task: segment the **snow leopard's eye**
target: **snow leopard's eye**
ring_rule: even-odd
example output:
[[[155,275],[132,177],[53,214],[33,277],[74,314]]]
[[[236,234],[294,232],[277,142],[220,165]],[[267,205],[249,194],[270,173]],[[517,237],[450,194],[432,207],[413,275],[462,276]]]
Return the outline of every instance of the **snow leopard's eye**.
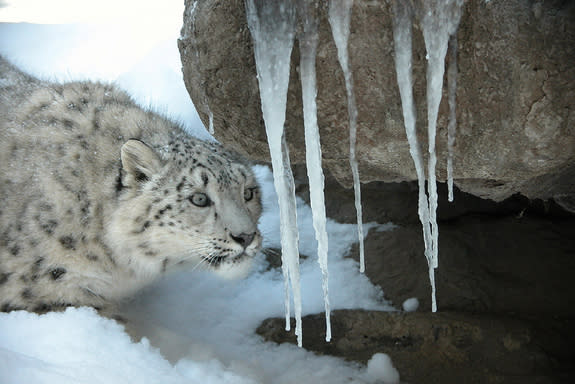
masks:
[[[210,205],[211,205],[211,201],[207,195],[203,193],[195,193],[188,198],[190,202],[196,206],[201,207],[206,207]]]
[[[255,194],[255,189],[257,188],[246,188],[244,191],[244,198],[246,202],[248,202],[252,200]]]

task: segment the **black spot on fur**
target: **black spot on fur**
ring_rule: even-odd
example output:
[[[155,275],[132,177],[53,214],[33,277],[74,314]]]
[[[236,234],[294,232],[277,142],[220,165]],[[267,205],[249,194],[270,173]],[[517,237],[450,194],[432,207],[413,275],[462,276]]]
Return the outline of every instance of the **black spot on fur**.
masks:
[[[66,129],[71,130],[74,128],[74,122],[72,120],[66,119],[62,121],[64,122],[63,123],[66,128]]]
[[[39,269],[42,264],[45,258],[40,256],[35,260],[33,268],[37,270],[38,269]]]
[[[14,256],[18,256],[18,255],[20,251],[20,247],[17,245],[14,246],[10,248],[10,253]]]
[[[42,231],[49,235],[51,235],[55,232],[54,231],[58,225],[58,222],[54,220],[49,220],[45,222],[40,224],[40,229],[41,227]]]
[[[58,268],[53,269],[49,272],[50,274],[50,275],[54,281],[61,279],[63,275],[67,272],[65,268],[58,267]]]
[[[32,289],[26,288],[21,292],[21,297],[26,300],[33,298],[33,294],[31,290]]]
[[[209,180],[207,174],[204,172],[203,171],[201,175],[204,187],[207,186]]]
[[[166,271],[168,260],[168,258],[165,258],[162,262],[162,272],[165,273]]]
[[[120,166],[118,168],[118,173],[116,177],[115,185],[115,189],[118,194],[124,187],[123,183],[122,182],[122,170],[121,163]]]
[[[99,259],[98,255],[91,253],[89,253],[85,255],[86,258],[91,261],[97,261]]]
[[[185,183],[185,176],[176,187],[176,189],[179,193],[180,192]]]
[[[141,172],[137,172],[135,175],[135,178],[137,182],[145,182],[149,180],[147,175]]]
[[[6,283],[9,279],[12,273],[0,273],[0,285],[2,285]]]
[[[132,231],[132,233],[137,234],[142,233],[151,225],[150,221],[145,221],[142,226],[139,230],[136,230]]]
[[[60,242],[63,248],[71,250],[75,250],[76,248],[76,239],[70,235],[66,236],[63,236],[59,238],[59,242]]]

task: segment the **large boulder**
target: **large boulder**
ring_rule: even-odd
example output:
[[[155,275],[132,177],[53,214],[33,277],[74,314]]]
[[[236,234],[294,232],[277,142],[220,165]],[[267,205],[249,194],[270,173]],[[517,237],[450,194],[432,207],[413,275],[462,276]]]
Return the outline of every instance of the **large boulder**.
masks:
[[[554,199],[569,210],[575,210],[575,15],[575,3],[567,1],[469,0],[464,5],[458,35],[457,115],[458,127],[454,158],[455,184],[466,192],[498,201],[518,192],[532,198]],[[179,43],[186,86],[206,127],[212,115],[216,139],[256,159],[267,161],[269,156],[260,102],[251,35],[246,21],[244,2],[205,0],[187,1],[182,34]],[[401,106],[395,71],[391,8],[389,0],[355,1],[352,12],[349,48],[357,105],[359,109],[357,147],[361,180],[395,182],[414,180],[416,176],[404,130]],[[320,38],[317,57],[318,113],[324,164],[341,184],[350,185],[351,177],[348,162],[349,141],[347,108],[343,75],[339,64],[327,16],[327,2],[320,1],[317,8]],[[305,161],[300,82],[298,74],[299,52],[297,41],[294,45],[288,96],[286,128],[292,162],[299,163]],[[419,141],[426,144],[425,66],[426,54],[421,31],[415,21],[413,58],[414,90],[417,107]],[[447,101],[444,93],[438,123],[438,180],[446,179],[446,151]]]

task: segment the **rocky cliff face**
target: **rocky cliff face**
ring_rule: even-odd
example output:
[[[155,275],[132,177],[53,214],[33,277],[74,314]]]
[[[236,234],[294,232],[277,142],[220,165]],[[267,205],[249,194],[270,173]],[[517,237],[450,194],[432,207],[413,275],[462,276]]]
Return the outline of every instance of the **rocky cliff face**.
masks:
[[[401,106],[395,71],[390,0],[354,1],[349,49],[359,115],[357,143],[365,221],[392,222],[399,226],[394,231],[370,233],[366,240],[366,274],[399,309],[404,299],[418,297],[421,312],[403,315],[354,311],[337,312],[333,317],[334,341],[328,345],[321,340],[322,316],[304,318],[304,348],[364,362],[376,351],[388,352],[408,382],[460,383],[464,382],[537,383],[567,382],[573,375],[573,310],[574,291],[570,288],[575,269],[575,19],[575,1],[498,0],[466,0],[459,29],[457,109],[458,129],[455,150],[455,203],[447,203],[445,185],[439,184],[439,268],[436,273],[439,314],[430,313],[430,289],[417,206],[416,176],[403,125]],[[185,84],[206,127],[212,118],[216,139],[257,160],[269,161],[250,32],[246,23],[244,1],[188,0],[180,44]],[[341,222],[353,222],[356,218],[348,159],[349,140],[346,92],[327,17],[327,2],[321,1],[316,9],[320,24],[317,64],[318,114],[326,179],[327,215]],[[305,162],[300,80],[298,75],[299,51],[294,44],[287,107],[286,133],[293,163]],[[425,50],[420,28],[414,23],[413,71],[420,143],[426,143]],[[447,104],[444,93],[438,124],[438,180],[446,180]],[[276,342],[295,341],[284,332],[282,320],[270,320],[261,326],[259,333]],[[308,196],[304,167],[294,166],[299,196]]]
[[[461,189],[474,195],[499,201],[518,192],[531,198],[554,199],[568,209],[575,210],[575,56],[575,3],[562,1],[470,0],[465,3],[458,34],[457,116],[458,124],[454,163],[455,184]],[[184,76],[188,90],[206,127],[212,114],[216,139],[260,160],[269,160],[264,124],[262,118],[251,37],[246,22],[243,1],[188,1],[180,45]],[[355,1],[352,12],[349,50],[357,103],[359,110],[357,149],[362,181],[408,181],[416,178],[403,125],[401,105],[395,72],[391,8],[388,1]],[[317,57],[318,113],[324,164],[341,184],[349,186],[351,178],[348,162],[349,143],[348,122],[344,82],[327,18],[327,2],[318,2],[319,33],[320,37]],[[298,73],[299,54],[296,42],[294,46],[288,101],[286,128],[292,162],[301,163],[304,159],[301,89]],[[425,67],[426,55],[421,32],[415,23],[413,49],[414,91],[417,107],[419,142],[426,143]],[[447,103],[444,94],[438,124],[438,180],[446,179]]]

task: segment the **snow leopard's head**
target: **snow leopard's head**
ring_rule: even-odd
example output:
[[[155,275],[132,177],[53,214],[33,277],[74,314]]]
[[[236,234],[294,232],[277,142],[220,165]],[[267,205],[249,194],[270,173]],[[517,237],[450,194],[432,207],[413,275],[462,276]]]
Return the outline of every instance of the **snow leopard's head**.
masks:
[[[121,153],[122,168],[119,184],[119,206],[108,223],[108,237],[120,256],[118,262],[126,266],[140,277],[151,278],[179,266],[212,270],[225,277],[246,276],[256,253],[261,249],[262,238],[256,226],[262,210],[259,188],[250,167],[237,156],[225,151],[220,145],[182,137],[162,147],[151,147],[139,140],[129,140],[122,146]]]

